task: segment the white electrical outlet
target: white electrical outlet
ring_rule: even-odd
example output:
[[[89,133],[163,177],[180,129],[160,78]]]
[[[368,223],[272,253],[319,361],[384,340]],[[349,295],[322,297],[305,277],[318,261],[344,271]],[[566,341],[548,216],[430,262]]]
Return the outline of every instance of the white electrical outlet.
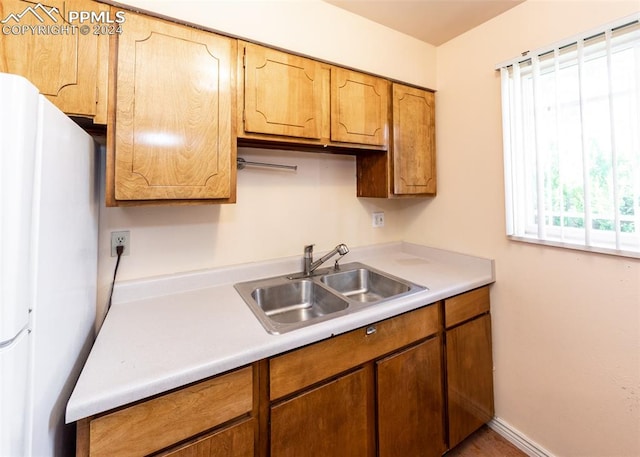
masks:
[[[130,255],[130,231],[117,231],[115,232],[111,232],[111,257],[116,257],[117,253],[116,248],[119,246],[123,246],[124,248],[122,255],[126,256]]]
[[[384,217],[384,212],[373,212],[372,215],[372,226],[377,228],[380,227],[384,227],[384,222],[385,224]]]

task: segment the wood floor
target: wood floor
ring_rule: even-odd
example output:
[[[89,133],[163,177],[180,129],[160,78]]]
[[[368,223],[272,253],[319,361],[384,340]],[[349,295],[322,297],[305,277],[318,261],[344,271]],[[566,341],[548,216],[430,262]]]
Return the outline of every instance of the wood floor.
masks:
[[[487,426],[483,426],[454,449],[446,453],[444,457],[527,457],[527,455],[514,446]]]

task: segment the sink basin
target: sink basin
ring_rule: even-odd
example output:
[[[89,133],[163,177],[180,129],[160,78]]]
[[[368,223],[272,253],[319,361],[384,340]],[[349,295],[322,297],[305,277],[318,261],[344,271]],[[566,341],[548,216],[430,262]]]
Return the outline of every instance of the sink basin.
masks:
[[[326,275],[321,278],[321,281],[331,288],[343,295],[359,302],[366,303],[376,302],[381,300],[408,292],[411,288],[411,284],[378,273],[367,268],[358,268],[356,269]]]
[[[292,323],[305,321],[346,309],[348,305],[347,301],[331,293],[314,282],[308,279],[295,281],[273,286],[256,288],[251,295],[258,305],[270,319],[280,323]]]
[[[233,285],[254,314],[269,333],[279,334],[294,330],[358,311],[368,306],[373,306],[384,301],[419,292],[427,288],[406,281],[357,262],[341,265],[339,270],[330,267],[316,270],[311,276],[300,278],[298,274],[274,277],[239,283]]]

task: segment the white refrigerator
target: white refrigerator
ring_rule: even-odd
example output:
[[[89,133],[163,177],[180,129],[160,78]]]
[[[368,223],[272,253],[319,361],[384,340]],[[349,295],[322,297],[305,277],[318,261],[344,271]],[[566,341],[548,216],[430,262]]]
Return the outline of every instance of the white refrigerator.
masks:
[[[96,146],[92,138],[39,93],[35,87],[22,77],[0,73],[0,457],[41,457],[74,455],[74,427],[64,425],[64,413],[68,399],[94,339],[97,268],[98,203]]]

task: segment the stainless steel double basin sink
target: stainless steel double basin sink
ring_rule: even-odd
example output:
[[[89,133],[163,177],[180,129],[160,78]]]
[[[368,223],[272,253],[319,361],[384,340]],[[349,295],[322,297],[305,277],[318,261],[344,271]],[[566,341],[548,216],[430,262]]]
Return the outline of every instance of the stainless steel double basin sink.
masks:
[[[356,312],[369,306],[422,291],[426,288],[357,262],[340,265],[339,271],[332,268],[317,269],[308,277],[286,275],[234,284],[235,288],[268,332],[274,334],[280,334],[340,316]]]

